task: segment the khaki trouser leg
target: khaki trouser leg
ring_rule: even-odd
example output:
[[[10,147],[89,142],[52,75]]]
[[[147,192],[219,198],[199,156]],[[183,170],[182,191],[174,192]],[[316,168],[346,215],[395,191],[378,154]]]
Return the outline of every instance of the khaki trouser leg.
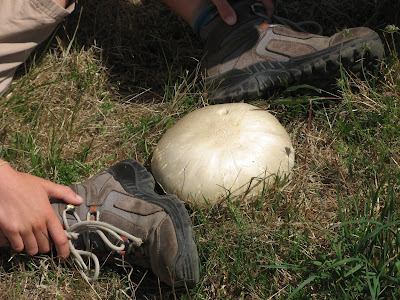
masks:
[[[75,4],[70,5],[66,10],[52,0],[0,0],[0,96],[11,82],[14,74],[18,66],[24,62],[35,47],[46,39],[65,16],[71,13]]]

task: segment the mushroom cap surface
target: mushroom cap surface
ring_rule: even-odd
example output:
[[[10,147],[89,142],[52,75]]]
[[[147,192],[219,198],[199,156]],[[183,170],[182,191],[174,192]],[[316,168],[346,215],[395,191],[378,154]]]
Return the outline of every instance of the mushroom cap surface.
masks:
[[[289,174],[294,164],[294,150],[288,134],[285,129],[274,116],[267,111],[246,103],[231,103],[203,107],[188,114],[167,130],[159,142],[153,154],[151,165],[154,177],[167,193],[175,194],[182,200],[203,206],[207,202],[212,205],[216,203],[228,195],[237,196],[246,193],[252,196],[260,194],[264,186],[264,181],[267,185],[274,183],[277,174],[281,176]]]

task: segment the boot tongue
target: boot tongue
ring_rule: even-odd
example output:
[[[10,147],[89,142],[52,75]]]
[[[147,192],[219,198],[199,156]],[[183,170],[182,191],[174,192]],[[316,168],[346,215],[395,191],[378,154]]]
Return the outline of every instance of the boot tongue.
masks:
[[[265,8],[262,3],[255,1],[229,1],[237,14],[237,22],[233,25],[228,25],[223,21],[214,5],[210,6],[201,13],[197,20],[193,29],[195,33],[199,33],[203,41],[207,41],[211,36],[212,40],[216,37],[215,32],[220,32],[220,39],[223,38],[223,35],[232,31],[239,27],[253,27],[264,23],[269,24],[277,24],[284,25],[299,32],[309,33],[317,35],[323,35],[323,29],[321,25],[314,21],[309,21],[295,22],[285,18],[274,15],[272,19],[266,15]]]
[[[216,30],[220,36],[219,39],[223,39],[224,35],[234,30],[238,27],[242,27],[247,23],[252,26],[266,22],[269,18],[265,15],[265,11],[263,6],[260,7],[256,1],[229,1],[235,11],[237,16],[237,22],[233,25],[226,24],[220,16],[216,7],[212,5],[202,12],[196,21],[197,29],[195,24],[194,31],[198,30],[203,41],[206,41],[210,38],[214,38]],[[261,18],[262,11],[263,13]]]
[[[64,222],[62,218],[63,212],[66,208],[68,204],[66,203],[62,200],[54,198],[50,198],[49,200],[52,206],[52,207],[60,221],[63,226]],[[74,206],[75,211],[81,219],[82,220],[86,220],[88,211],[89,211],[89,207],[83,204],[82,204],[78,206]],[[71,225],[77,222],[76,218],[71,214],[67,213],[67,220],[68,220],[70,225]]]

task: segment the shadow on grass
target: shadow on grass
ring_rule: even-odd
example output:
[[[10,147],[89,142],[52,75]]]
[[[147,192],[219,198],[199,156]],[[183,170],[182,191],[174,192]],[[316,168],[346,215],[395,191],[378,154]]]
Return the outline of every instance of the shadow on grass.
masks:
[[[75,10],[59,27],[56,33],[58,38],[53,38],[48,45],[52,48],[60,46],[65,50],[71,42],[74,50],[87,49],[94,46],[98,49],[98,58],[103,61],[110,73],[110,82],[116,86],[122,95],[140,94],[145,91],[153,99],[162,99],[165,86],[174,84],[185,69],[193,72],[203,55],[202,44],[199,37],[195,35],[187,24],[173,13],[166,5],[158,1],[111,0],[107,1],[86,0],[78,2]],[[313,20],[321,23],[327,36],[333,34],[340,29],[359,26],[367,26],[377,31],[381,34],[386,25],[399,23],[400,17],[400,3],[388,0],[381,1],[341,0],[337,1],[325,0],[314,1],[308,0],[294,1],[276,0],[276,14],[298,21],[305,20]],[[33,55],[39,57],[47,47],[47,43],[43,43]],[[19,74],[25,72],[24,68],[20,68]],[[150,97],[139,97],[145,101]]]
[[[202,46],[199,40],[192,32],[189,26],[173,13],[163,4],[156,1],[125,1],[121,0],[99,1],[89,0],[80,2],[72,15],[65,20],[64,26],[65,30],[58,30],[65,47],[77,27],[77,33],[73,44],[76,49],[88,48],[94,45],[99,48],[99,58],[103,60],[111,74],[110,80],[119,87],[120,92],[129,94],[142,92],[148,89],[162,97],[164,86],[169,83],[174,84],[183,69],[194,70],[201,56]]]

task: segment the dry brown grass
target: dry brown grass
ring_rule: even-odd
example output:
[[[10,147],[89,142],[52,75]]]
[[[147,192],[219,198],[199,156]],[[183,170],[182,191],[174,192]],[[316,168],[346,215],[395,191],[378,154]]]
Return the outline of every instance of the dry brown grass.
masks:
[[[130,156],[147,166],[156,143],[170,123],[192,110],[207,104],[197,67],[202,56],[201,45],[184,23],[159,2],[114,0],[104,1],[80,0],[75,13],[64,22],[57,32],[48,49],[39,49],[15,80],[10,91],[1,98],[0,139],[3,151],[11,160],[15,168],[66,184],[82,181],[115,162]],[[348,114],[349,103],[364,111],[381,110],[384,103],[374,99],[369,86],[356,81],[357,91],[346,90],[343,94],[337,92],[338,102],[313,105],[311,120],[307,110],[296,113],[284,106],[270,106],[269,102],[257,103],[261,107],[272,110],[291,135],[296,154],[296,164],[290,182],[281,182],[267,189],[263,201],[252,199],[232,204],[228,200],[205,211],[189,207],[200,249],[204,275],[197,289],[200,296],[208,299],[227,298],[265,299],[285,297],[287,287],[302,280],[297,273],[283,268],[269,273],[259,266],[277,262],[284,262],[296,247],[312,260],[316,254],[313,247],[328,251],[330,243],[328,235],[338,233],[338,197],[360,195],[360,189],[365,188],[363,178],[355,179],[350,173],[343,143],[332,132],[339,115]],[[129,297],[168,298],[196,295],[196,292],[175,291],[159,283],[149,272],[135,268],[117,268],[109,265],[105,267],[105,278],[93,284],[88,284],[74,267],[58,265],[49,255],[30,258],[4,251],[0,263],[0,299],[124,299]],[[388,10],[383,4],[397,6],[390,1],[318,1],[298,2],[279,0],[276,6],[281,16],[292,15],[295,19],[304,16],[316,17],[332,33],[338,28],[359,25],[368,25],[380,29],[392,19],[398,21],[398,12],[391,10],[388,19],[378,18]],[[259,251],[253,276],[269,276],[270,294],[265,294],[265,281],[261,280],[250,287],[246,284],[246,274],[239,274],[233,279],[228,266],[242,263],[229,251],[240,245],[244,261]],[[383,83],[383,92],[394,93],[398,82],[389,69]],[[298,232],[309,237],[308,244],[298,239]],[[398,154],[393,153],[393,160],[400,164]],[[371,160],[378,159],[371,149]],[[225,262],[222,253],[228,253]]]
[[[156,143],[165,130],[166,122],[173,117],[177,119],[186,112],[186,108],[179,105],[182,95],[193,84],[183,80],[170,88],[175,92],[167,102],[157,97],[146,102],[141,97],[150,97],[142,93],[128,97],[120,95],[118,91],[109,81],[109,74],[102,61],[98,59],[98,49],[93,47],[75,52],[65,53],[59,49],[50,51],[35,66],[29,73],[16,80],[13,87],[2,99],[2,118],[0,124],[3,149],[10,156],[12,165],[21,171],[32,173],[51,180],[64,183],[80,182],[109,165],[130,156],[145,165]],[[118,268],[118,276],[111,272],[113,267],[108,268],[103,279],[92,285],[86,282],[74,267],[63,267],[47,256],[31,258],[12,254],[9,262],[10,251],[4,251],[3,256],[0,286],[0,298],[5,299],[78,299],[115,299],[126,298],[128,294],[134,294],[139,284],[148,294],[159,293],[158,283],[154,276],[148,275],[144,284],[140,283],[141,277],[147,275],[145,271],[136,269],[133,275],[135,282],[131,281],[129,274],[130,268]],[[65,174],[66,169],[63,163],[68,166],[77,164],[81,167],[79,172],[72,172],[73,177]],[[197,97],[201,106],[202,98],[193,93],[193,97]],[[154,124],[146,121],[150,118],[156,120]],[[166,289],[166,295],[173,291]],[[161,285],[160,291],[167,288]]]

